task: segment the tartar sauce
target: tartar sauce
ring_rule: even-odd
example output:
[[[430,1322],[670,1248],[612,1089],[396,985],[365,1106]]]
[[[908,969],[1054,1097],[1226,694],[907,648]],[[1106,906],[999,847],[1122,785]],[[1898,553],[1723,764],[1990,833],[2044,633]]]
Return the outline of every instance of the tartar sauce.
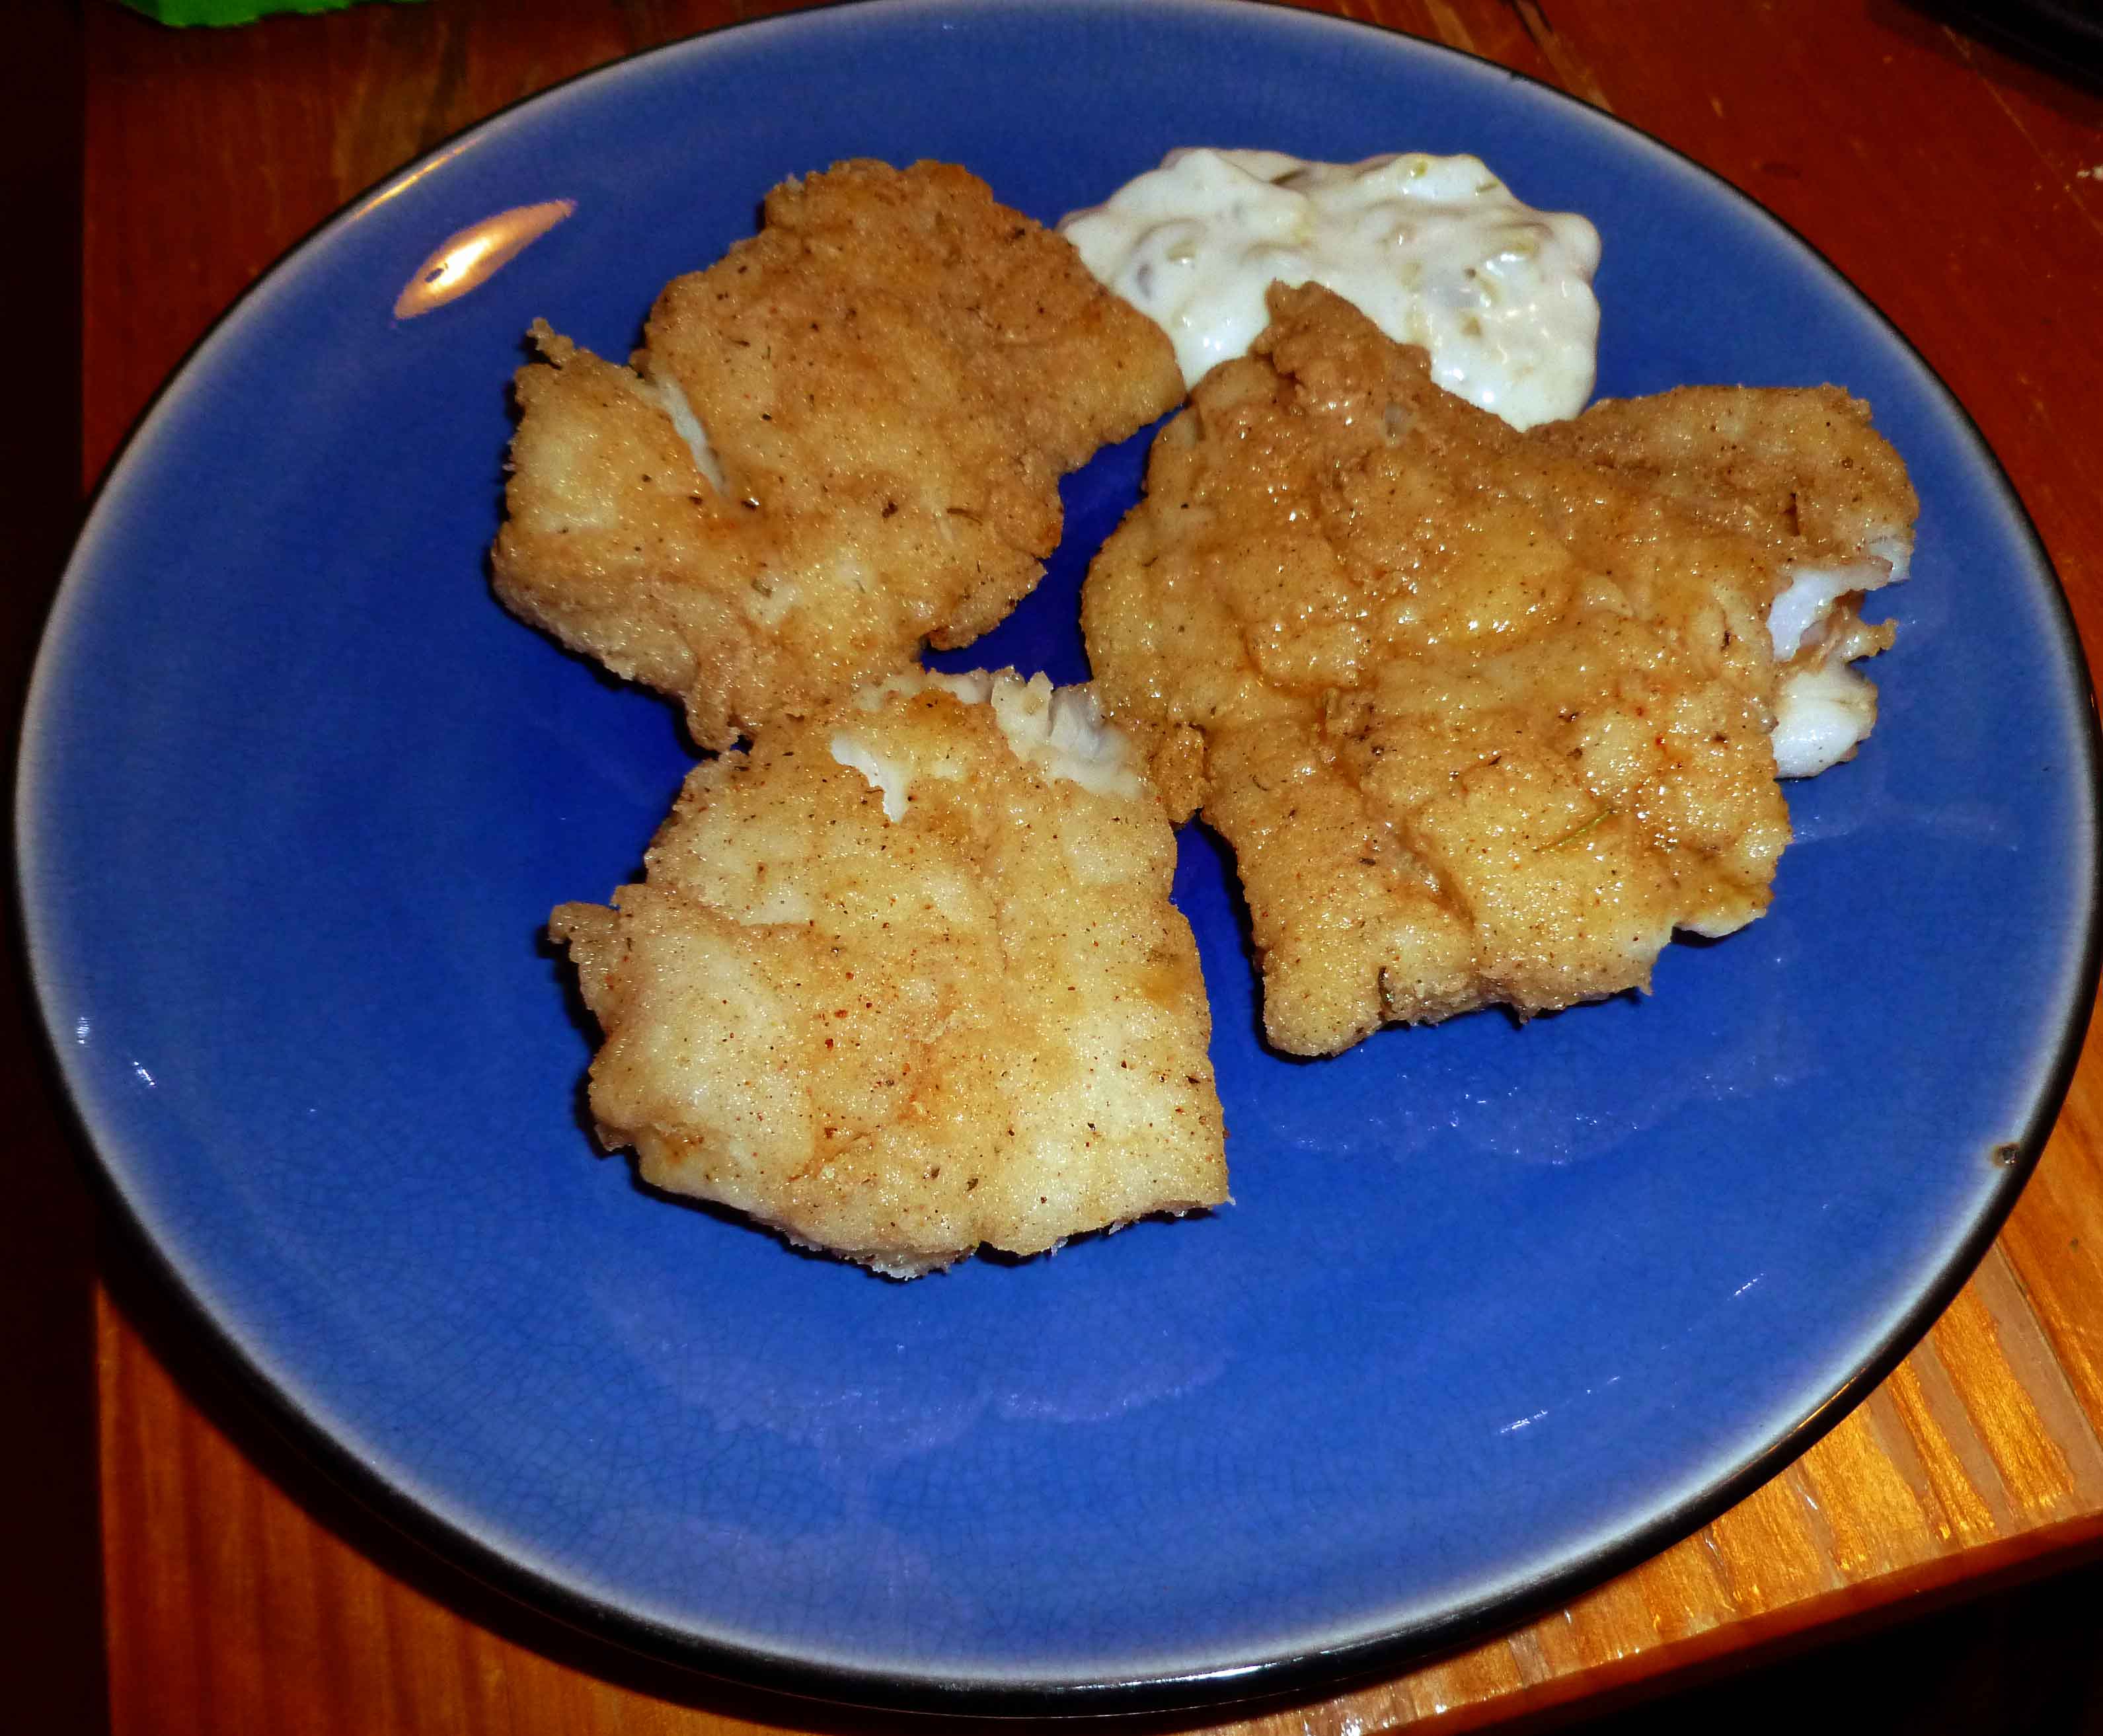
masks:
[[[1187,384],[1193,384],[1220,361],[1243,354],[1268,322],[1264,296],[1270,282],[1319,282],[1354,303],[1391,337],[1427,349],[1436,382],[1519,428],[1575,415],[1590,396],[1599,313],[1589,285],[1599,259],[1598,233],[1581,215],[1540,212],[1520,202],[1478,158],[1409,153],[1373,158],[1354,165],[1315,163],[1269,150],[1178,149],[1099,206],[1069,215],[1059,226],[1098,280],[1160,325],[1172,340]]]

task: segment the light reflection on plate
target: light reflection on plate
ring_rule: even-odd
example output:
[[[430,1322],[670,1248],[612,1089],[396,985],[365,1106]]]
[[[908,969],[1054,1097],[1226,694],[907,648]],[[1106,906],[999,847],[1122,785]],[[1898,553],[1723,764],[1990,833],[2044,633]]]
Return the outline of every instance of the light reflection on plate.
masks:
[[[414,318],[450,303],[482,285],[531,244],[575,211],[574,200],[558,199],[508,208],[459,230],[439,244],[415,271],[395,300],[393,311],[398,319]]]

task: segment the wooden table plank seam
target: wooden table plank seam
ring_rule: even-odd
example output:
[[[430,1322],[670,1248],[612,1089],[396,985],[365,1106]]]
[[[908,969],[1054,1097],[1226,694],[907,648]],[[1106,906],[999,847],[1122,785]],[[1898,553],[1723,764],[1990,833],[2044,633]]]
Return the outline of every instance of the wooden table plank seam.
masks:
[[[2070,1378],[2056,1357],[2020,1271],[2004,1244],[1998,1240],[1989,1251],[1972,1286],[1988,1313],[1998,1343],[2034,1409],[2043,1437],[2058,1452],[2066,1481],[2064,1492],[2070,1507],[2103,1507],[2103,1436],[2083,1409]]]
[[[1569,94],[1610,114],[1616,110],[1588,60],[1567,37],[1556,30],[1545,16],[1537,0],[1507,0],[1527,33],[1556,72],[1556,82]]]

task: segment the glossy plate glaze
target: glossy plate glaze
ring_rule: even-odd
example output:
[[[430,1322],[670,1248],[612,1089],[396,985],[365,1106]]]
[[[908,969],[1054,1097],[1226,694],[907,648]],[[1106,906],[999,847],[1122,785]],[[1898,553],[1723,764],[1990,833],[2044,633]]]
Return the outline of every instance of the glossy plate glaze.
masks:
[[[165,393],[104,489],[51,623],[25,730],[19,834],[28,930],[51,1041],[114,1194],[247,1372],[366,1492],[456,1559],[607,1635],[729,1676],[868,1703],[1055,1712],[1220,1700],[1384,1667],[1517,1617],[1672,1539],[1799,1450],[1923,1330],[2003,1216],[2056,1108],[2093,975],[2096,762],[2084,679],[2058,591],[2017,504],[1967,420],[1900,338],[1799,241],[1703,171],[1598,113],[1496,69],[1400,38],[1287,11],[1200,5],[893,3],[746,25],[607,69],[515,109],[421,162],[316,234],[233,310]],[[540,925],[557,900],[602,897],[631,872],[689,761],[669,707],[603,679],[502,612],[485,579],[509,424],[504,387],[532,317],[621,354],[660,282],[748,233],[770,184],[848,154],[955,158],[1047,220],[1200,140],[1344,160],[1401,147],[1480,153],[1531,203],[1587,211],[1604,234],[1603,389],[1619,395],[1696,380],[1843,384],[1871,400],[1924,499],[1916,578],[1886,600],[1900,620],[1878,732],[1858,761],[1790,793],[1798,831],[1770,917],[1730,941],[1669,950],[1655,992],[1519,1026],[1495,1014],[1379,1036],[1335,1061],[1288,1063],[1256,1041],[1252,974],[1216,844],[1187,832],[1178,882],[1212,992],[1236,1203],[1018,1264],[979,1261],[909,1286],[796,1253],[736,1219],[647,1198],[580,1126],[588,1036]],[[962,663],[1082,670],[1074,598],[1085,557],[1136,495],[1140,442],[1072,482],[1066,545],[1043,589]]]

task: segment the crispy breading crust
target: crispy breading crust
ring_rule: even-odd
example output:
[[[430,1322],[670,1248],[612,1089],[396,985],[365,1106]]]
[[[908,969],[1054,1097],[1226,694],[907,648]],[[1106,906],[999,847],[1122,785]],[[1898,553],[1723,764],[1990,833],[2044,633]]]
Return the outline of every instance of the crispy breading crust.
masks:
[[[1146,735],[1176,808],[1194,800],[1234,846],[1260,953],[1269,1041],[1294,1054],[1336,1053],[1384,1022],[1435,1020],[1491,1003],[1534,1013],[1647,985],[1652,961],[1676,927],[1720,935],[1760,915],[1789,827],[1768,743],[1776,682],[1764,615],[1781,580],[1785,527],[1770,522],[1774,475],[1794,475],[1794,512],[1840,525],[1861,517],[1815,458],[1788,472],[1778,443],[1755,487],[1710,480],[1717,444],[1685,426],[1696,415],[1735,429],[1825,416],[1888,454],[1849,402],[1824,394],[1730,393],[1619,406],[1581,434],[1552,428],[1523,435],[1431,384],[1421,352],[1391,344],[1349,304],[1312,286],[1270,292],[1274,323],[1251,357],[1217,368],[1155,443],[1145,499],[1099,553],[1083,593],[1088,654],[1111,714]]]
[[[1004,735],[994,702],[966,704],[938,677],[903,677],[834,713],[768,728],[751,748],[699,766],[648,852],[647,881],[617,891],[613,908],[568,904],[554,912],[550,932],[567,946],[605,1041],[591,1069],[590,1102],[605,1145],[634,1147],[647,1182],[736,1208],[790,1237],[910,1277],[986,1245],[1024,1255],[1154,1212],[1190,1212],[1226,1197],[1220,1113],[1207,1053],[1209,1016],[1192,934],[1168,899],[1175,844],[1156,799],[1127,771],[1099,793],[1022,757]],[[1035,717],[1052,704],[1050,684],[1000,677],[994,700]]]
[[[1846,564],[1883,538],[1910,536],[1919,504],[1901,459],[1872,425],[1870,406],[1835,386],[1758,391],[1716,386],[1682,387],[1642,400],[1602,400],[1569,422],[1545,425],[1537,435],[1541,447],[1603,466],[1625,480],[1664,491],[1705,517],[1761,539],[1788,565]]]
[[[1171,407],[1182,395],[1172,345],[1153,324],[1094,282],[1065,240],[994,201],[983,183],[954,166],[852,162],[772,191],[763,229],[714,265],[665,287],[629,367],[600,360],[537,323],[532,335],[544,360],[520,370],[507,521],[492,552],[496,590],[509,608],[616,672],[682,699],[696,743],[725,747],[774,713],[799,714],[914,661],[922,641],[959,646],[991,628],[1034,584],[1060,534],[1059,475]],[[697,454],[674,413],[691,410],[709,449]]]

